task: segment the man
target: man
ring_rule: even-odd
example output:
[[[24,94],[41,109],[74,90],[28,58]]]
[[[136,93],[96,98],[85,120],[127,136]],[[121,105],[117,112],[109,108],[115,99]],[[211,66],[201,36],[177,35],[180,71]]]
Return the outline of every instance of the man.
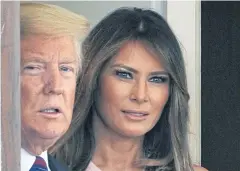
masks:
[[[71,123],[75,94],[77,75],[81,67],[80,50],[79,42],[88,31],[89,25],[85,18],[60,7],[52,5],[33,3],[21,3],[20,9],[21,27],[21,134],[22,138],[21,145],[21,171],[33,171],[37,170],[48,171],[63,171],[68,170],[48,154],[47,150],[67,131]]]

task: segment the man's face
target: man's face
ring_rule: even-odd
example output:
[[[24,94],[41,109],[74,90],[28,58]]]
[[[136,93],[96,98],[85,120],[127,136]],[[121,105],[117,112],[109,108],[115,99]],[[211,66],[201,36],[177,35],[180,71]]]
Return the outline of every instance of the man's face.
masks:
[[[36,148],[35,145],[40,144],[51,145],[57,141],[67,130],[71,122],[75,95],[76,81],[77,69],[78,71],[77,56],[75,47],[72,37],[67,37],[51,38],[38,35],[32,35],[21,40],[21,96],[22,144],[23,148]]]

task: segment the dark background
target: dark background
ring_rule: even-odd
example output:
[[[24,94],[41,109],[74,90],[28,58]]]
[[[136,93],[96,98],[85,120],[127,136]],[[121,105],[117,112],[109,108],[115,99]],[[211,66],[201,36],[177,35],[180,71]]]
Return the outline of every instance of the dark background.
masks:
[[[240,171],[240,2],[209,2],[205,1],[201,3],[201,30],[201,45],[202,49],[201,60],[201,93],[202,136],[202,165],[212,171]]]

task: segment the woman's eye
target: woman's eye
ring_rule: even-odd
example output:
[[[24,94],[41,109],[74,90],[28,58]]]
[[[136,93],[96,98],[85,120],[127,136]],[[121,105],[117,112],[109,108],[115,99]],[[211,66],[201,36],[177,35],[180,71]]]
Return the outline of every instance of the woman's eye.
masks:
[[[132,74],[128,72],[124,71],[121,71],[117,70],[116,73],[117,76],[121,78],[130,79],[132,78]]]
[[[168,79],[168,77],[162,76],[155,76],[151,78],[150,77],[150,82],[159,83],[165,83]]]

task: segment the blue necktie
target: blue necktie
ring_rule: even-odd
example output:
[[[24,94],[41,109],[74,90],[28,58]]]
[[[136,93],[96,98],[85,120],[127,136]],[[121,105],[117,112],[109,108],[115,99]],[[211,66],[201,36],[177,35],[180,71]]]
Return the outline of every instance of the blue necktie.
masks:
[[[42,157],[36,156],[36,159],[33,165],[29,171],[48,171],[46,163]]]

